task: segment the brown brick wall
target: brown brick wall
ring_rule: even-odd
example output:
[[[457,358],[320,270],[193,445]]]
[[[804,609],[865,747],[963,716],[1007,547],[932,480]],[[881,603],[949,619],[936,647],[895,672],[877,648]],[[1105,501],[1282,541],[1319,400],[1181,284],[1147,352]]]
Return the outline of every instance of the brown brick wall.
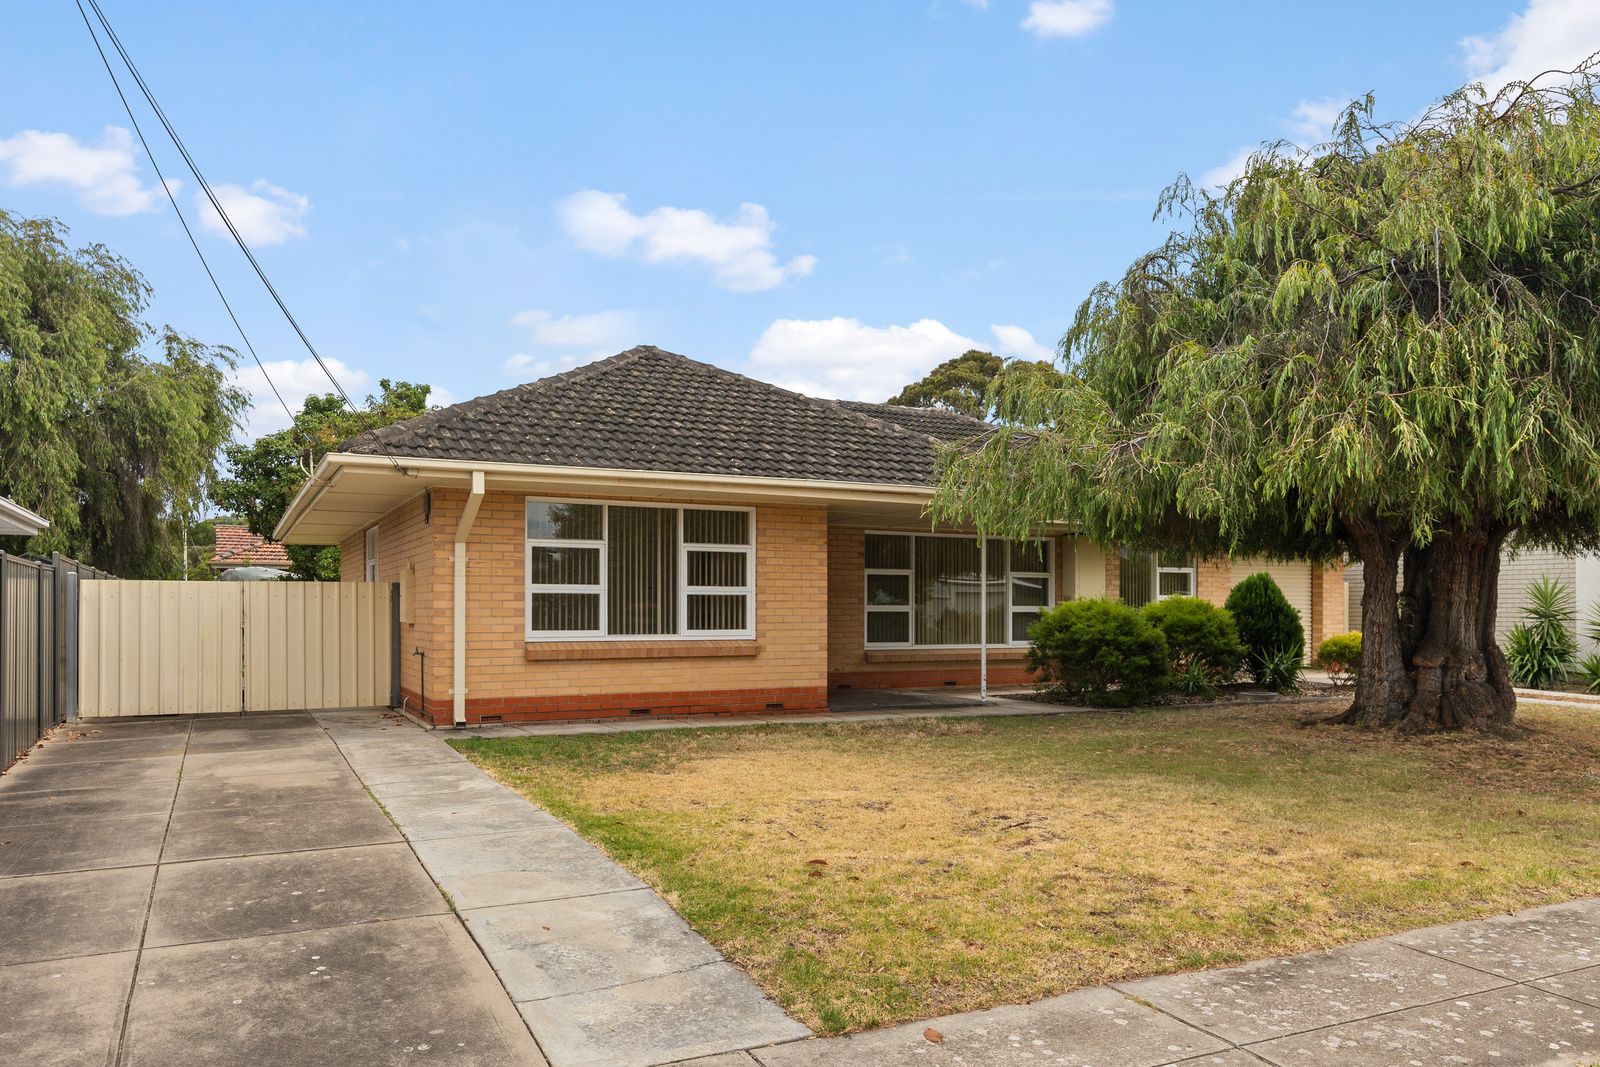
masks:
[[[637,707],[673,708],[674,712],[714,710],[719,701],[742,710],[759,710],[770,702],[814,709],[826,683],[826,508],[762,505],[756,508],[756,654],[730,653],[726,642],[707,643],[707,655],[661,656],[659,639],[641,642],[641,657],[594,662],[574,653],[583,642],[562,642],[562,658],[530,661],[525,629],[524,493],[486,493],[468,541],[467,702],[469,722],[487,714],[526,718],[625,714]],[[419,617],[425,609],[438,647],[429,651],[428,709],[442,721],[450,720],[453,537],[466,494],[460,489],[435,489],[433,495],[431,600],[418,599]],[[616,642],[595,642],[608,657],[615,656]],[[380,561],[387,562],[387,542],[380,528]],[[637,497],[607,499],[659,502]]]
[[[1348,619],[1345,582],[1342,562],[1314,567],[1311,575],[1312,609],[1310,646],[1306,651],[1308,659],[1313,657],[1322,641],[1335,634],[1346,632]]]
[[[1199,599],[1206,600],[1218,606],[1223,606],[1232,588],[1232,567],[1228,559],[1224,558],[1196,561],[1196,594]]]
[[[421,683],[422,662],[426,658],[428,674],[426,689],[431,702],[435,696],[448,696],[449,614],[444,615],[444,630],[440,630],[437,606],[442,603],[448,613],[449,601],[447,584],[441,601],[437,581],[439,562],[437,514],[431,526],[422,522],[422,498],[421,494],[378,519],[378,582],[400,584],[401,590],[400,670],[402,691],[417,692]],[[340,580],[354,582],[364,580],[365,528],[340,543]],[[418,649],[425,651],[423,658],[412,654]]]

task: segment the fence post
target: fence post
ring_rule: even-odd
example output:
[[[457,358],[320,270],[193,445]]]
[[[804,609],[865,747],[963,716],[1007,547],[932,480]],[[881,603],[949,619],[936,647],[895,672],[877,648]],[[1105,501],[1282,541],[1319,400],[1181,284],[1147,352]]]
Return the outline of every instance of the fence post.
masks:
[[[53,702],[53,693],[50,702],[46,701],[45,686],[48,679],[44,624],[45,598],[44,577],[46,572],[41,564],[35,572],[35,618],[36,644],[34,652],[35,692],[35,704],[33,716],[36,728],[36,735],[42,735],[53,723],[49,721],[50,706]],[[54,643],[53,624],[52,620],[50,645]]]
[[[5,746],[0,752],[0,766],[9,768],[17,756],[19,749],[13,727],[9,696],[9,661],[7,635],[7,591],[8,555],[0,550],[0,742]]]
[[[391,698],[389,704],[391,709],[401,707],[401,669],[400,664],[401,632],[401,588],[400,583],[394,581],[391,585],[390,621],[391,674],[390,685]]]

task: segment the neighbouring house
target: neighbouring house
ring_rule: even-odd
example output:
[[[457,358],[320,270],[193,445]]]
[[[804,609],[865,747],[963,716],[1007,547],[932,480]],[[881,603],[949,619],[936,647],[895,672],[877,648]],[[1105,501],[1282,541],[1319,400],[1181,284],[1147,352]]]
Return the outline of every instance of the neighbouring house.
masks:
[[[254,578],[273,577],[288,573],[292,564],[283,545],[251,532],[246,526],[219,523],[214,526],[215,534],[215,546],[213,554],[205,563],[208,568],[220,577],[236,570],[249,574]]]
[[[1266,566],[1301,610],[1311,641],[1345,625],[1344,583],[1335,568],[1111,553],[1059,526],[1026,541],[979,540],[970,529],[931,526],[925,511],[934,490],[937,446],[983,435],[985,423],[947,412],[812,398],[647,346],[564,373],[442,409],[363,435],[323,458],[275,531],[285,544],[340,544],[344,579],[399,584],[404,696],[409,707],[438,723],[708,712],[810,711],[825,708],[829,688],[969,685],[979,681],[980,641],[987,635],[990,680],[1024,683],[1025,629],[1040,608],[1068,598],[1119,595],[1133,602],[1187,592],[1220,602],[1238,578]]]
[[[0,496],[0,536],[11,536],[32,537],[44,531],[50,524],[48,520],[8,498]]]
[[[1584,654],[1600,651],[1600,645],[1584,635],[1586,621],[1600,602],[1600,554],[1571,554],[1549,549],[1528,548],[1520,551],[1507,551],[1503,554],[1497,588],[1496,638],[1503,646],[1512,627],[1522,620],[1522,611],[1528,605],[1527,588],[1539,579],[1546,578],[1562,581],[1573,593],[1577,616],[1570,628]],[[1345,575],[1349,588],[1349,612],[1347,624],[1352,631],[1361,629],[1361,599],[1364,592],[1364,569],[1359,561],[1346,566]]]

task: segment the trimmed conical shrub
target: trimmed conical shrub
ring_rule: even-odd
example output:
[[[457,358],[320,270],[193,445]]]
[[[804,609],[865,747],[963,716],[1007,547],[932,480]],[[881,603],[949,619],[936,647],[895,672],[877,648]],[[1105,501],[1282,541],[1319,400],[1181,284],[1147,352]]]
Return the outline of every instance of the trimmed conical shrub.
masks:
[[[1259,572],[1239,582],[1229,594],[1225,606],[1232,616],[1239,636],[1246,649],[1245,664],[1258,684],[1262,684],[1264,672],[1269,664],[1291,655],[1296,663],[1304,657],[1304,633],[1299,612],[1291,605],[1274,579],[1267,572]]]

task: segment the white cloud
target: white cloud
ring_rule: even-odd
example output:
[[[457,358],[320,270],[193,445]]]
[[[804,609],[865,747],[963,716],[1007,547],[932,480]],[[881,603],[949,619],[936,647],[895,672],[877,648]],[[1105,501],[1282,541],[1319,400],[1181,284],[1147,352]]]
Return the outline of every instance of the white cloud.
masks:
[[[1245,173],[1250,157],[1258,151],[1259,147],[1244,147],[1239,149],[1224,162],[1207,170],[1200,176],[1198,185],[1208,188],[1223,188]]]
[[[1333,125],[1351,102],[1347,96],[1334,95],[1316,99],[1305,99],[1300,101],[1283,121],[1296,143],[1307,148],[1328,142],[1333,136]],[[1215,190],[1224,188],[1235,179],[1244,175],[1252,155],[1266,150],[1262,145],[1240,147],[1227,159],[1202,173],[1196,183],[1202,187]]]
[[[243,362],[234,372],[234,380],[250,396],[250,405],[244,417],[244,436],[251,438],[286,428],[291,423],[268,383],[267,374],[291,410],[298,413],[308,395],[336,392],[329,378],[313,359],[264,361],[267,375],[252,361]],[[335,358],[324,357],[328,368],[351,397],[359,398],[373,379],[367,372],[350,366]],[[436,389],[430,401],[439,403]]]
[[[1057,37],[1074,38],[1085,36],[1110,20],[1114,11],[1113,0],[1032,0],[1027,16],[1021,25],[1041,38]]]
[[[1054,350],[1038,342],[1029,330],[1017,325],[1005,325],[991,324],[990,329],[997,343],[998,350],[1003,354],[1031,360],[1052,360],[1055,354]]]
[[[1565,70],[1573,68],[1600,48],[1600,4],[1592,0],[1530,0],[1525,11],[1514,16],[1491,36],[1472,36],[1460,40],[1464,61],[1469,73],[1492,93],[1514,80],[1527,80],[1547,70]]]
[[[541,346],[597,349],[626,344],[634,330],[634,314],[626,310],[608,310],[586,314],[555,316],[546,309],[531,309],[512,315],[510,322],[527,330],[532,343]]]
[[[982,345],[956,333],[937,320],[923,319],[906,326],[871,327],[854,318],[837,317],[823,320],[779,319],[762,333],[748,359],[753,375],[808,395],[846,399],[883,401],[945,360]]]
[[[791,278],[808,275],[817,263],[813,255],[798,255],[780,265],[773,251],[772,236],[775,226],[763,205],[744,203],[732,220],[724,222],[701,210],[660,207],[640,216],[627,209],[625,195],[584,189],[562,201],[559,212],[563,228],[580,248],[614,258],[633,256],[645,262],[689,262],[708,267],[719,286],[736,291],[757,291],[776,288]]]
[[[212,190],[237,231],[248,243],[260,245],[278,244],[292,237],[303,237],[306,232],[304,220],[310,208],[310,199],[258,178],[248,189],[227,183],[212,186]],[[208,231],[220,236],[228,236],[228,230],[222,218],[204,194],[196,194],[195,201],[201,222]]]
[[[503,373],[520,381],[534,381],[614,353],[593,353],[552,356],[540,356],[518,352],[507,358],[502,365]]]
[[[1349,105],[1350,98],[1342,96],[1330,96],[1315,100],[1303,100],[1298,103],[1286,123],[1299,144],[1307,146],[1325,143],[1332,138],[1333,125]]]
[[[76,190],[83,205],[96,213],[122,217],[157,207],[160,187],[142,182],[133,138],[126,128],[107,126],[97,146],[87,144],[66,133],[25,130],[0,141],[0,164],[6,164],[6,182],[14,187],[62,185]]]

